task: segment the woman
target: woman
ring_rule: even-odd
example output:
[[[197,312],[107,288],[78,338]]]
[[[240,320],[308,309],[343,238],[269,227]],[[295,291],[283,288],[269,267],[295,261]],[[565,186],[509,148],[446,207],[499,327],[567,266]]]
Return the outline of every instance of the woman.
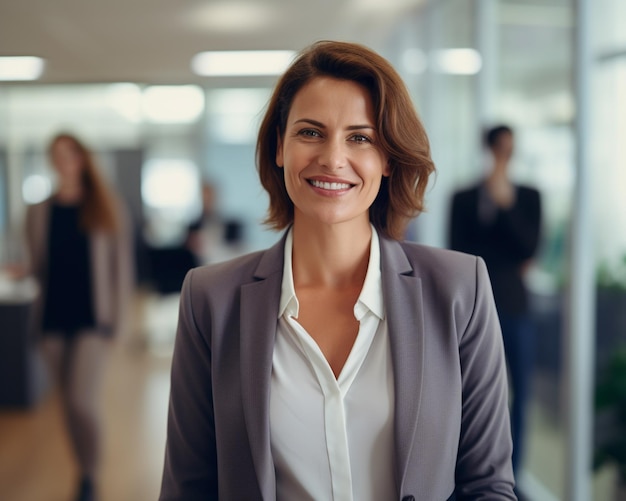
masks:
[[[82,501],[95,499],[94,483],[98,465],[101,432],[98,406],[99,390],[112,337],[120,329],[131,289],[132,273],[131,250],[119,204],[99,174],[90,152],[75,136],[61,133],[53,139],[48,150],[50,161],[57,175],[58,188],[51,198],[28,208],[26,219],[27,240],[30,253],[32,272],[37,278],[42,288],[37,320],[41,329],[43,350],[50,363],[52,372],[59,380],[69,434],[79,467],[80,481],[75,499]]]
[[[167,445],[161,500],[377,500],[514,499],[505,369],[497,317],[484,263],[477,257],[400,242],[407,221],[420,212],[429,174],[433,171],[428,142],[403,82],[387,61],[367,48],[351,43],[318,42],[301,53],[277,84],[259,132],[257,155],[261,181],[270,196],[268,223],[277,229],[288,229],[275,247],[222,264],[191,270],[184,283],[173,364]]]

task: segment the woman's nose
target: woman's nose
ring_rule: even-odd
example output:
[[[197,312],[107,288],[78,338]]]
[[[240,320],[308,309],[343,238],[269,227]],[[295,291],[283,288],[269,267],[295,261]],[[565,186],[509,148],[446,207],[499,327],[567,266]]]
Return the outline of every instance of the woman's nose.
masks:
[[[319,161],[321,165],[329,169],[336,169],[344,167],[347,163],[347,157],[346,144],[341,140],[329,139],[320,146],[321,150],[319,156]]]

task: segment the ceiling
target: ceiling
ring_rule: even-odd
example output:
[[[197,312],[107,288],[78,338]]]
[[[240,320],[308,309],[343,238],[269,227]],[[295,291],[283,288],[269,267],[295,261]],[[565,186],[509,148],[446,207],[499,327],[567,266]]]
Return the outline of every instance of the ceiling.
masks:
[[[208,50],[283,49],[298,50],[318,39],[340,39],[361,42],[376,48],[386,38],[395,20],[422,4],[424,0],[251,0],[246,1],[210,0],[0,0],[0,55],[21,55],[38,56],[46,59],[46,69],[40,83],[94,82],[181,83],[207,83],[205,78],[194,75],[190,68],[190,59],[198,52]]]
[[[142,84],[199,84],[205,87],[273,87],[276,77],[201,77],[191,72],[190,61],[197,52],[209,50],[284,49],[299,50],[318,39],[339,39],[360,42],[385,53],[386,45],[413,14],[421,14],[436,3],[443,15],[441,27],[430,31],[440,39],[443,31],[449,43],[471,44],[472,10],[464,0],[97,0],[0,0],[0,55],[40,56],[46,60],[45,74],[34,84],[130,82]],[[561,106],[571,85],[572,38],[571,31],[573,24],[571,0],[493,0],[499,25],[496,55],[499,59],[499,86],[514,97],[523,95],[536,100],[545,96],[556,96],[555,106]],[[427,23],[421,29],[432,29]]]

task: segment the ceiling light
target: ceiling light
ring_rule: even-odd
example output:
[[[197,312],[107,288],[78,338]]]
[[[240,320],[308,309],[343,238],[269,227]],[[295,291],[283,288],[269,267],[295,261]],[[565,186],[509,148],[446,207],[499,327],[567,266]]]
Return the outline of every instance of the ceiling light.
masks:
[[[442,73],[462,75],[472,75],[478,73],[482,66],[482,59],[480,53],[473,49],[469,48],[457,48],[455,49],[443,49],[434,51],[431,55],[431,59],[434,71]]]
[[[278,75],[285,71],[293,59],[294,51],[282,50],[269,51],[259,50],[257,51],[213,51],[197,53],[192,59],[191,66],[195,73],[204,76],[240,76],[263,75]]]
[[[178,209],[183,211],[194,203],[194,194],[198,193],[199,176],[197,166],[192,161],[181,158],[155,158],[146,161],[143,166],[141,186],[142,200],[148,207],[160,209]]]
[[[198,119],[204,110],[205,101],[202,89],[197,86],[189,85],[170,86],[162,85],[152,86],[145,89],[142,96],[142,104],[144,116],[150,121],[158,123],[190,123]]]
[[[414,8],[423,2],[416,0],[387,0],[383,2],[379,0],[353,0],[349,3],[349,7],[348,11],[353,12],[363,13],[363,12],[381,15],[387,14],[391,12],[396,12]]]
[[[39,78],[43,72],[44,66],[44,61],[42,58],[29,56],[12,56],[8,57],[0,57],[0,80],[7,81],[12,81],[35,80]]]
[[[34,174],[25,178],[22,185],[22,193],[24,200],[27,204],[36,204],[46,199],[51,194],[52,188],[50,179],[44,175],[38,174]]]
[[[244,33],[266,28],[276,21],[276,16],[274,12],[269,6],[250,2],[234,2],[230,0],[226,2],[210,3],[203,3],[187,11],[185,15],[185,23],[191,27],[209,32],[239,32]]]
[[[133,83],[115,83],[109,85],[106,94],[107,104],[121,116],[133,123],[139,123],[142,117],[141,108],[142,91],[140,87]]]

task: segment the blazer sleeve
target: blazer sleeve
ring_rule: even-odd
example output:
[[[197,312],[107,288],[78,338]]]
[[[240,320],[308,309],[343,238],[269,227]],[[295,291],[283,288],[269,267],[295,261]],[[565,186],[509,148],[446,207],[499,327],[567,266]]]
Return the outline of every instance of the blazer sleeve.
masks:
[[[515,500],[513,475],[511,463],[512,445],[508,407],[508,386],[501,332],[486,266],[481,258],[476,258],[476,275],[474,308],[467,326],[460,339],[459,348],[462,376],[462,412],[461,431],[456,470],[456,495],[458,500]]]
[[[193,293],[194,283],[194,269],[185,278],[181,293],[179,318],[172,365],[165,462],[159,501],[218,500],[216,444],[214,420],[211,369],[211,348],[209,344],[210,333],[207,326],[200,327],[196,320],[199,307],[209,307],[193,303],[199,296]]]
[[[115,288],[114,292],[115,310],[114,329],[116,333],[129,329],[130,307],[132,300],[132,294],[135,284],[135,266],[133,236],[131,220],[126,206],[119,200],[116,207],[118,213],[119,227],[114,239],[114,260]]]
[[[30,205],[26,208],[24,219],[22,239],[24,244],[25,251],[23,257],[24,273],[34,275],[40,278],[41,267],[36,255],[36,250],[43,245],[41,231],[37,231],[41,225],[42,211],[42,203],[36,206]]]

